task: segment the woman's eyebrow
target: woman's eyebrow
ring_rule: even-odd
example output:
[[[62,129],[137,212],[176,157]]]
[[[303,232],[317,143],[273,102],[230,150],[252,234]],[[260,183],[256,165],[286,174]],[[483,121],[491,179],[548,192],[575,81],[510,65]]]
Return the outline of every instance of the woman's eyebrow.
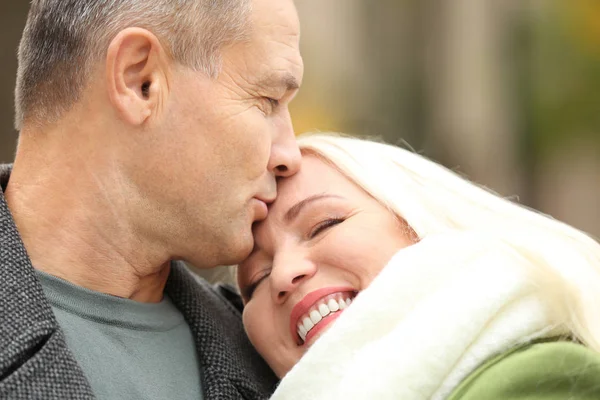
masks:
[[[342,199],[342,197],[336,195],[330,194],[321,193],[321,194],[312,195],[298,202],[294,205],[285,213],[284,218],[284,222],[288,223],[292,222],[300,213],[304,207],[311,203],[329,198],[335,198]]]

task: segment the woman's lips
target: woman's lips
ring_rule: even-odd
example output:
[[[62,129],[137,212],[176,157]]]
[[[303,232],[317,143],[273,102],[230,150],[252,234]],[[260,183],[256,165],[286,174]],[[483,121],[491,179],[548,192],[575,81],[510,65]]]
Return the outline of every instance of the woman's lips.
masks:
[[[331,312],[315,324],[313,328],[311,328],[305,336],[301,335],[300,334],[300,338],[303,339],[299,345],[311,345],[313,340],[316,336],[321,334],[325,329],[339,317],[346,307],[348,307],[351,300],[349,297],[347,300],[343,300],[340,304],[347,304],[338,310]],[[344,301],[347,303],[341,303]]]
[[[347,307],[357,292],[353,288],[343,287],[326,287],[314,291],[305,296],[301,301],[296,304],[292,310],[290,317],[290,332],[295,342],[300,345],[308,342],[341,314],[341,311]]]

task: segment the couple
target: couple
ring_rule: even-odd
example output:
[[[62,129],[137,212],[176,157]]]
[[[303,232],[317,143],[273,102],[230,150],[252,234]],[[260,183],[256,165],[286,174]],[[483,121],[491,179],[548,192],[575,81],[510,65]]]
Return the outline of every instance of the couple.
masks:
[[[0,398],[261,399],[270,397],[278,382],[274,398],[455,398],[532,398],[597,398],[599,334],[598,319],[598,244],[578,231],[493,196],[416,155],[382,144],[324,135],[295,140],[287,107],[302,81],[298,20],[292,0],[145,1],[35,0],[32,5],[20,48],[16,98],[16,125],[21,134],[14,165],[2,167],[0,206]],[[237,263],[244,308],[241,315],[235,293],[194,278],[177,260],[186,260],[201,268]]]

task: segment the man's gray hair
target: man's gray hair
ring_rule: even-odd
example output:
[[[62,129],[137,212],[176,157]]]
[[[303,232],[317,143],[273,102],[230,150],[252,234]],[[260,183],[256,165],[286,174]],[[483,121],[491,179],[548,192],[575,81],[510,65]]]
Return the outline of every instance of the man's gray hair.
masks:
[[[183,65],[215,77],[220,71],[220,59],[219,50],[226,44],[242,40],[248,36],[251,0],[33,0],[31,6],[18,53],[19,64],[15,94],[15,127],[20,130],[25,120],[40,124],[56,121],[80,99],[94,66],[103,62],[110,41],[122,30],[128,27],[140,27],[152,31],[167,49],[174,60]]]

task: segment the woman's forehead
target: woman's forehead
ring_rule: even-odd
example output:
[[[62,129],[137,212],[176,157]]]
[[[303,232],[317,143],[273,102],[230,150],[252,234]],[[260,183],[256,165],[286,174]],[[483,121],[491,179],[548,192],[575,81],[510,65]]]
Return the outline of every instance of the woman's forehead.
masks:
[[[275,203],[280,203],[288,201],[293,198],[293,200],[302,200],[298,198],[303,196],[307,197],[317,192],[321,192],[332,184],[338,180],[346,179],[336,170],[316,156],[312,155],[303,155],[300,169],[294,176],[278,179],[278,197]]]

